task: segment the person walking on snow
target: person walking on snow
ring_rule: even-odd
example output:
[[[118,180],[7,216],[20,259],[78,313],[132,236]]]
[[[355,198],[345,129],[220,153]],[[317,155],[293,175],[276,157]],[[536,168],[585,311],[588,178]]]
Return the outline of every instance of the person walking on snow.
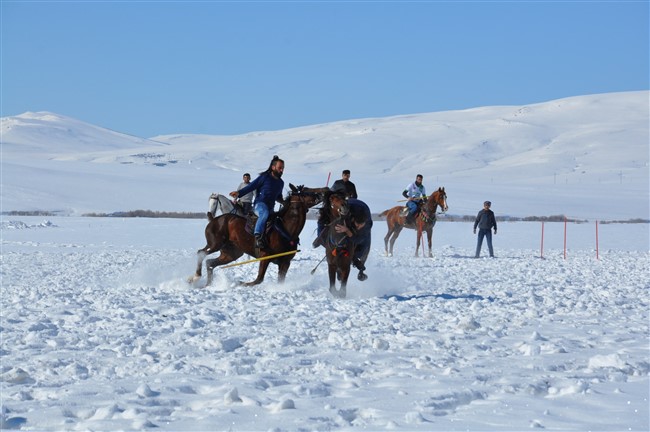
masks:
[[[497,235],[497,225],[494,213],[491,209],[491,201],[484,201],[484,207],[478,213],[474,223],[473,232],[475,235],[477,227],[479,228],[475,258],[479,258],[484,236],[486,238],[490,257],[494,257],[492,241],[492,234],[491,229],[494,228],[494,235]]]
[[[346,198],[358,198],[356,187],[353,182],[350,181],[350,170],[346,169],[342,171],[342,179],[336,180],[330,189],[333,192],[339,192],[344,194]]]

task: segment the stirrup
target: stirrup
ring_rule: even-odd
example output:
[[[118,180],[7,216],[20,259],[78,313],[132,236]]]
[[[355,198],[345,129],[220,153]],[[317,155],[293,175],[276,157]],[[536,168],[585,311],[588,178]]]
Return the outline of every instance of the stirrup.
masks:
[[[263,236],[259,235],[256,235],[255,238],[255,247],[259,249],[264,249],[266,246]]]

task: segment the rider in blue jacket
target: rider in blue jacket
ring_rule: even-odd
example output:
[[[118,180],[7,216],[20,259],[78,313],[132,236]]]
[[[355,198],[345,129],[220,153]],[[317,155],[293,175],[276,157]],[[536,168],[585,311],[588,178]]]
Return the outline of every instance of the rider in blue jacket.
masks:
[[[281,178],[284,170],[284,161],[277,156],[274,156],[267,170],[263,172],[254,180],[245,187],[237,191],[230,192],[230,196],[234,198],[239,198],[253,191],[257,191],[254,203],[254,211],[258,218],[255,226],[254,233],[256,243],[256,247],[262,249],[266,247],[265,241],[263,236],[266,223],[270,214],[273,210],[276,201],[282,203],[282,194],[284,186],[284,182]]]

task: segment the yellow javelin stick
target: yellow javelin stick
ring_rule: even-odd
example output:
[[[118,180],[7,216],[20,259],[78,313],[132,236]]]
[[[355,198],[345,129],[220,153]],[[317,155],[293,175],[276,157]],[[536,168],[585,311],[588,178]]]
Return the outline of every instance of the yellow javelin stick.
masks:
[[[293,251],[284,252],[272,255],[262,257],[249,260],[237,263],[222,266],[219,268],[227,268],[246,264],[264,260],[272,259],[277,257],[289,255],[301,251],[299,250],[291,250]]]
[[[427,197],[415,197],[417,198],[413,198],[413,200],[420,200],[425,198]],[[408,201],[408,199],[405,199],[401,200],[396,201],[398,202],[404,202]]]

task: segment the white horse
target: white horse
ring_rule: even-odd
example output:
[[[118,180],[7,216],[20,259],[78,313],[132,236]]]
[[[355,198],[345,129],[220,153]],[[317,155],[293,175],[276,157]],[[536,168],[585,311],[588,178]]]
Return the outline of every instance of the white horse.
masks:
[[[220,212],[220,214],[234,214],[240,216],[245,217],[242,206],[235,201],[228,197],[217,193],[211,193],[209,200],[209,213],[211,213],[213,217],[217,217],[217,212]]]

